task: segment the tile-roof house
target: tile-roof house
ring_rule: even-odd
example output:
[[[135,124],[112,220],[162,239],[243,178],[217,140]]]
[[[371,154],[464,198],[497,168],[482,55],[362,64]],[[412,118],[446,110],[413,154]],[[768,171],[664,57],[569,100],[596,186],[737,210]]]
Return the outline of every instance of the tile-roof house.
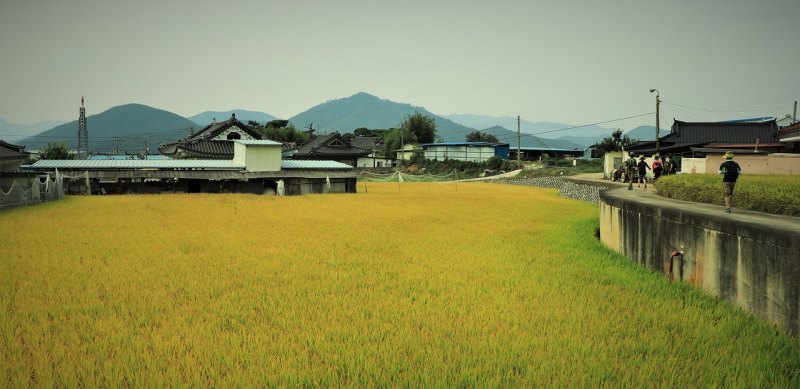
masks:
[[[776,121],[772,120],[760,122],[687,122],[675,120],[669,134],[660,138],[659,152],[673,155],[690,154],[693,150],[704,149],[743,149],[776,152],[782,151],[786,146],[778,138],[778,128]],[[640,142],[626,149],[626,151],[632,151],[638,154],[654,154],[656,150],[655,140],[646,142]]]
[[[355,166],[358,158],[366,156],[372,153],[374,144],[360,139],[369,137],[356,137],[353,142],[348,141],[337,132],[334,132],[330,134],[318,136],[299,146],[296,152],[292,155],[292,159],[299,160],[333,160]]]
[[[160,145],[158,149],[161,154],[177,159],[232,159],[234,154],[233,140],[258,140],[262,139],[261,135],[251,129],[240,121],[232,114],[231,118],[222,122],[213,122],[198,132],[177,142]]]
[[[25,151],[24,150],[25,146],[19,146],[0,140],[0,171],[10,171],[17,170],[21,164],[27,162],[30,158],[30,153]]]
[[[793,153],[800,153],[800,122],[787,126],[778,131],[778,136],[781,142],[787,145]]]
[[[365,150],[373,150],[379,153],[383,152],[384,144],[383,138],[379,137],[369,136],[357,136],[351,140],[350,144],[354,147]]]

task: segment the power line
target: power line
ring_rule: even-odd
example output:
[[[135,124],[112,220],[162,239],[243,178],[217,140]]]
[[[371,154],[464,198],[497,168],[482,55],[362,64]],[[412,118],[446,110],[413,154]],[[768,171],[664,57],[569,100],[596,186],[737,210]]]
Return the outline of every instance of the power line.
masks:
[[[540,140],[540,142],[544,144],[544,142],[541,142],[541,138],[535,136],[547,133],[559,132],[574,129],[615,122],[654,114],[656,112],[648,112],[650,113],[639,114],[621,118],[614,119],[598,122],[593,123],[574,126],[551,130],[537,132],[535,133],[522,133],[521,136],[531,136],[535,137]],[[500,139],[515,138],[517,134],[508,134],[496,137],[500,140]]]

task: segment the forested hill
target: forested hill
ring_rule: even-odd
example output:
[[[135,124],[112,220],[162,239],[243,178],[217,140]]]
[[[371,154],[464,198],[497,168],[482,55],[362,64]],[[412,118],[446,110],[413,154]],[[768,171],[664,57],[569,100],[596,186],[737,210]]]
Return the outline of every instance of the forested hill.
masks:
[[[89,148],[91,152],[109,152],[117,148],[121,152],[141,152],[144,148],[146,142],[151,153],[155,151],[159,143],[173,142],[188,135],[191,130],[198,130],[198,124],[174,113],[140,104],[127,104],[111,108],[99,114],[87,116],[87,123]],[[51,141],[64,142],[73,150],[77,149],[78,143],[78,120],[57,126],[34,136],[19,141],[29,149],[39,149]]]
[[[256,111],[251,111],[239,109],[224,111],[207,111],[188,117],[188,119],[203,127],[212,122],[212,120],[223,121],[229,119],[234,112],[237,119],[242,122],[255,121],[261,123],[265,123],[279,118],[267,113]]]
[[[437,136],[441,136],[447,139],[456,138],[463,141],[465,134],[474,130],[429,112],[424,108],[403,103],[398,103],[361,92],[349,97],[333,100],[320,104],[290,118],[290,122],[297,128],[307,127],[311,125],[321,133],[326,133],[337,131],[342,133],[351,132],[358,128],[380,129],[397,128],[406,117],[417,112],[434,118],[437,128]]]

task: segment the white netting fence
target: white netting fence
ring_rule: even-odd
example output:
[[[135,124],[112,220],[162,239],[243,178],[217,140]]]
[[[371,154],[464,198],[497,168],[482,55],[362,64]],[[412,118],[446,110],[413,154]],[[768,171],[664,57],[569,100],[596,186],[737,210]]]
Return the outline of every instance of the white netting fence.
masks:
[[[0,209],[4,209],[30,205],[58,199],[64,197],[64,189],[62,177],[58,171],[54,173],[49,173],[37,175],[33,174],[25,176],[0,177]]]
[[[68,194],[87,194],[87,185],[91,185],[88,182],[89,175],[88,171],[80,174],[74,175],[67,175],[61,174],[60,177],[62,179],[63,185],[62,186],[64,191]]]
[[[454,171],[445,175],[419,174],[413,174],[397,172],[386,174],[380,174],[364,171],[359,174],[359,180],[369,182],[444,182],[455,181],[459,179],[458,172]]]

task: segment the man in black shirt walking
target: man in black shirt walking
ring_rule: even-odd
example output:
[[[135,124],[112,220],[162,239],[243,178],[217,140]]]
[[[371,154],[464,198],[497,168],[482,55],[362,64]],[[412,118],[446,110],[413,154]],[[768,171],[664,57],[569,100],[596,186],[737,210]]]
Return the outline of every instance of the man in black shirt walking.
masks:
[[[733,161],[734,156],[732,152],[728,151],[722,156],[727,160],[722,163],[719,169],[719,173],[723,175],[723,184],[725,199],[726,213],[731,213],[732,203],[732,198],[736,181],[741,172],[741,168],[737,163]]]

